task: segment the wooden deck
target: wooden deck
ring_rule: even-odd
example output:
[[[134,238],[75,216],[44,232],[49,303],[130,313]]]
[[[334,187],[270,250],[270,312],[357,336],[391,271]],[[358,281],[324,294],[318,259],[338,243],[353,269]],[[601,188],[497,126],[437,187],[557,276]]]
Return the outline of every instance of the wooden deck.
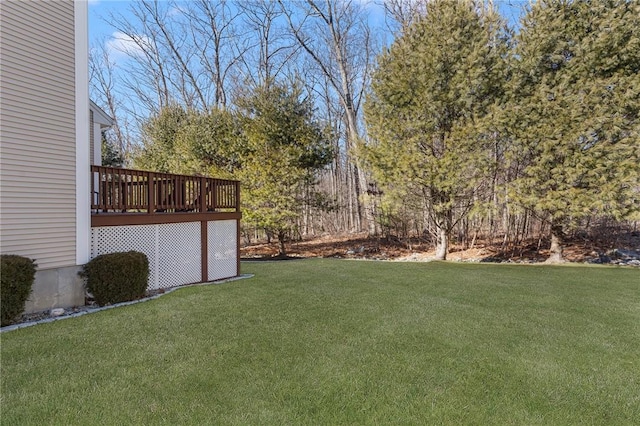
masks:
[[[193,176],[153,172],[111,167],[91,166],[91,189],[92,193],[91,222],[92,227],[151,224],[240,219],[240,187],[238,181],[219,179],[201,176]]]

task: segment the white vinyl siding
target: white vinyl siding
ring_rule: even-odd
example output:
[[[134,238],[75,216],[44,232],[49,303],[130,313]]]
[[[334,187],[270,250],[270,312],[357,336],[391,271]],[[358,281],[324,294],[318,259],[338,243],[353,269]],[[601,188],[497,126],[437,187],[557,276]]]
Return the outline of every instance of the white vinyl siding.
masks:
[[[0,139],[0,203],[1,208],[0,227],[0,248],[2,253],[23,255],[35,259],[40,269],[71,266],[76,264],[76,147],[74,1],[2,1],[0,7],[2,50],[2,72],[0,78],[0,104],[1,116]]]

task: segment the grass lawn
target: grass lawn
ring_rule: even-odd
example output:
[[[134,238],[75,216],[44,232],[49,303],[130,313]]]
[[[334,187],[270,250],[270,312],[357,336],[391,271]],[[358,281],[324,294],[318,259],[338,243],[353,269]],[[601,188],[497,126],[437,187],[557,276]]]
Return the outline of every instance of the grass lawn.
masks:
[[[1,334],[2,424],[329,424],[640,424],[640,270],[608,267],[495,265],[436,263],[395,263],[331,260],[243,263],[243,273],[255,273],[255,278],[218,285],[185,288],[149,302]]]

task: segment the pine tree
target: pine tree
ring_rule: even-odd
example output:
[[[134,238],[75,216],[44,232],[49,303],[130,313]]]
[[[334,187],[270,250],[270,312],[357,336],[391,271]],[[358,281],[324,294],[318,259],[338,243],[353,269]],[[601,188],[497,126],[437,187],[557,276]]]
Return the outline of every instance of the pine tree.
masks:
[[[298,86],[290,88],[271,82],[258,88],[238,101],[242,117],[242,129],[245,142],[245,150],[242,155],[242,164],[238,174],[243,188],[243,211],[245,223],[253,224],[278,237],[280,255],[285,255],[285,239],[295,226],[295,221],[301,213],[301,207],[306,201],[304,195],[314,182],[315,173],[332,161],[332,152],[330,144],[318,122],[314,118],[311,100],[302,98],[302,92]]]
[[[484,119],[492,104],[502,96],[505,77],[505,59],[508,36],[496,12],[480,3],[462,0],[456,1],[436,0],[427,4],[425,16],[412,24],[379,59],[379,65],[373,77],[371,92],[364,107],[371,143],[361,150],[376,179],[386,193],[402,193],[409,197],[423,199],[428,215],[438,232],[436,258],[446,259],[450,235],[455,225],[471,211],[492,161],[488,149],[492,138],[485,131]]]
[[[175,154],[172,160],[174,168],[185,174],[202,174],[215,177],[232,179],[241,166],[242,159],[240,157],[245,145],[241,127],[241,120],[238,114],[227,109],[213,106],[210,110],[202,112],[193,110],[189,112],[186,122],[176,136],[174,147]]]
[[[233,178],[235,172],[240,166],[240,159],[243,143],[238,115],[224,108],[214,107],[207,111],[188,110],[176,104],[162,109],[158,114],[147,120],[143,127],[143,146],[134,157],[134,165],[139,168],[162,172],[215,176],[222,178]]]
[[[135,167],[142,169],[160,172],[165,172],[180,173],[181,170],[176,169],[175,152],[175,144],[179,134],[182,132],[187,122],[189,115],[185,108],[177,105],[171,105],[160,110],[158,114],[149,118],[142,126],[142,133],[143,145],[133,152],[133,162]]]
[[[101,157],[103,166],[114,167],[123,167],[125,158],[123,154],[120,151],[116,141],[111,138],[107,137],[106,132],[102,132],[101,137]]]
[[[510,161],[524,164],[523,173],[510,185],[512,199],[549,223],[552,237],[550,262],[562,261],[562,238],[568,229],[578,224],[580,219],[596,214],[622,218],[638,207],[640,148],[639,130],[640,88],[640,3],[636,1],[615,0],[573,1],[550,0],[534,2],[523,19],[515,50],[510,102],[502,108],[506,113],[505,128],[511,139],[509,154]]]
[[[277,236],[280,243],[280,254],[285,255],[285,239],[293,229],[304,205],[318,199],[315,187],[317,172],[333,161],[333,151],[323,129],[315,119],[311,101],[303,98],[301,89],[297,86],[291,88],[271,82],[237,98],[237,112],[215,107],[207,111],[188,110],[178,106],[165,107],[159,114],[149,119],[144,127],[144,146],[134,159],[136,166],[155,171],[186,174],[198,174],[241,180],[243,222]]]

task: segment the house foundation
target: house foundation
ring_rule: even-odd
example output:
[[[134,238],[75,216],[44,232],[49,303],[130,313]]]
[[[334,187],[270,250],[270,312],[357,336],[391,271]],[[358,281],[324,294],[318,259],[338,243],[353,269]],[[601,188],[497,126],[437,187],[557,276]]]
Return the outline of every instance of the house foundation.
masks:
[[[85,304],[85,296],[84,281],[78,274],[82,267],[80,266],[67,267],[38,270],[35,275],[34,283],[32,288],[32,292],[25,305],[25,313],[29,313],[42,311],[60,307],[65,307],[80,306]]]

